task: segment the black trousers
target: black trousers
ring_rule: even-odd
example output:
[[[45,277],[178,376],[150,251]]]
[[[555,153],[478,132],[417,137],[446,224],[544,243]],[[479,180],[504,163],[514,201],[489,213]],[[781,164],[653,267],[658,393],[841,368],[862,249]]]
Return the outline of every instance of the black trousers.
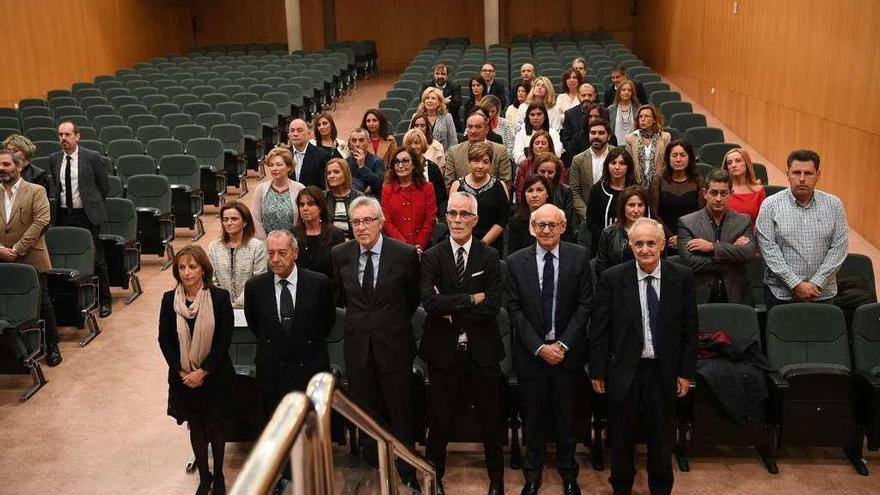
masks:
[[[644,423],[647,434],[648,457],[647,461],[648,485],[652,495],[671,493],[674,481],[671,460],[674,432],[674,417],[675,395],[663,390],[659,367],[654,359],[642,359],[629,389],[623,399],[619,401],[609,400],[609,419],[612,445],[611,452],[611,473],[610,482],[615,492],[627,493],[631,491],[635,476],[634,457],[635,432],[639,418]]]
[[[45,324],[46,341],[47,345],[58,344],[59,338],[53,304],[49,293],[47,277],[46,273],[40,273],[39,277],[41,293],[40,302],[40,318],[44,320]]]
[[[519,377],[519,383],[523,421],[523,434],[526,453],[523,469],[526,482],[536,482],[540,480],[546,456],[546,442],[551,425],[555,427],[556,439],[557,469],[563,482],[577,482],[578,466],[575,458],[576,440],[574,428],[574,403],[573,399],[578,379],[583,372],[571,371],[559,366],[550,366],[542,361],[543,372],[534,377]]]
[[[108,271],[102,244],[99,237],[100,231],[100,225],[93,225],[83,209],[70,209],[58,207],[58,218],[56,224],[59,226],[68,226],[84,228],[90,231],[95,248],[95,273],[98,278],[99,284],[99,294],[100,304],[110,304],[112,300],[109,285],[109,280]]]
[[[408,447],[413,448],[414,423],[412,406],[414,402],[413,377],[410,366],[390,371],[381,371],[375,361],[375,357],[371,347],[365,368],[346,366],[346,372],[349,382],[349,389],[354,400],[369,413],[380,419],[385,424],[390,425],[393,434]],[[368,463],[377,465],[377,453],[375,442],[365,434],[360,434],[362,454]],[[398,459],[397,469],[403,481],[415,480],[415,468]]]
[[[435,466],[438,479],[442,479],[445,472],[447,444],[452,433],[455,417],[460,415],[469,403],[469,399],[473,400],[484,435],[483,444],[486,467],[490,480],[499,482],[503,480],[504,467],[502,450],[504,427],[501,402],[501,374],[499,366],[479,367],[468,351],[457,351],[453,367],[448,369],[429,368],[430,382],[428,390],[428,421],[429,429],[426,452],[427,456]]]

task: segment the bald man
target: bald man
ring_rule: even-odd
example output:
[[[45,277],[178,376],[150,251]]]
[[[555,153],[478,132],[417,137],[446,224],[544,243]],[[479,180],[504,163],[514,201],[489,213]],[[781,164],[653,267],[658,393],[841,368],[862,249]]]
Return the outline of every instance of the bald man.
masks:
[[[310,136],[308,126],[303,119],[294,119],[290,122],[288,135],[290,150],[294,158],[294,168],[290,174],[290,178],[301,183],[305,186],[315,186],[325,190],[325,170],[326,164],[330,157],[327,152],[309,142]]]

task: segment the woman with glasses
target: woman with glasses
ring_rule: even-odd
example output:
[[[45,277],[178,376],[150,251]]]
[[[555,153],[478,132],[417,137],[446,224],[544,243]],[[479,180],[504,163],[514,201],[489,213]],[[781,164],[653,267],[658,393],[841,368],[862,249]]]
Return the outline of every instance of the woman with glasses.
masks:
[[[628,234],[632,226],[637,219],[646,215],[647,207],[647,195],[644,189],[639,185],[633,185],[624,189],[619,195],[618,200],[617,216],[613,225],[604,229],[599,238],[595,269],[597,276],[601,277],[602,272],[606,269],[634,258],[628,242]]]
[[[478,221],[473,230],[473,235],[484,243],[496,249],[499,253],[503,251],[503,232],[507,225],[509,219],[510,207],[509,193],[504,182],[491,175],[491,168],[493,153],[492,147],[486,143],[477,143],[469,145],[468,158],[470,172],[465,176],[453,182],[450,187],[450,195],[459,190],[469,192],[477,198],[478,206]]]
[[[551,187],[550,183],[545,177],[535,174],[526,179],[523,184],[522,192],[518,193],[519,197],[516,207],[516,212],[509,222],[507,230],[507,249],[508,256],[520,249],[533,245],[536,238],[531,234],[529,225],[531,213],[541,206],[550,202]]]
[[[265,159],[265,169],[271,180],[260,183],[255,190],[251,205],[255,230],[255,236],[259,239],[265,239],[268,232],[275,230],[292,230],[298,215],[295,205],[295,199],[299,191],[304,188],[303,184],[290,179],[289,174],[294,168],[294,158],[288,148],[276,147],[268,153]]]
[[[438,215],[442,215],[448,196],[442,172],[438,164],[430,159],[426,154],[428,147],[426,137],[419,129],[413,128],[406,132],[403,138],[402,143],[404,147],[413,147],[419,154],[420,158],[424,164],[424,175],[434,188],[436,204],[438,209]]]
[[[420,254],[429,246],[437,216],[437,205],[433,186],[425,178],[424,165],[417,150],[411,146],[398,151],[386,172],[381,199],[381,205],[385,219],[384,227],[386,234],[393,238],[414,246]]]
[[[244,290],[246,282],[254,276],[263,273],[267,270],[267,255],[265,243],[255,237],[255,228],[250,211],[245,204],[238,201],[230,201],[220,208],[220,218],[222,229],[221,239],[215,240],[209,244],[207,253],[213,267],[213,282],[215,286],[225,289],[229,292],[233,307],[242,308],[244,304]]]
[[[344,233],[340,229],[333,227],[324,194],[318,187],[309,186],[299,192],[297,199],[297,205],[300,219],[294,227],[293,233],[299,247],[299,253],[296,260],[297,266],[324,274],[330,277],[332,273],[331,256],[330,252],[332,247],[345,241]]]
[[[328,161],[325,170],[325,181],[328,188],[324,193],[329,213],[329,218],[334,227],[342,231],[346,240],[353,240],[353,231],[349,222],[348,207],[354,199],[363,195],[363,193],[353,188],[351,170],[347,162],[337,157]]]

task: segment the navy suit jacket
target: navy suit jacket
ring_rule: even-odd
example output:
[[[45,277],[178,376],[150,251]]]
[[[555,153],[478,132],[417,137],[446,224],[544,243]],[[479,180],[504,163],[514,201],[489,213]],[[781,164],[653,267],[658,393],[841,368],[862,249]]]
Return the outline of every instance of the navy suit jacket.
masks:
[[[296,171],[291,171],[291,179],[295,180],[301,183],[305,186],[317,186],[322,190],[326,189],[325,184],[325,169],[327,161],[330,159],[330,155],[324,150],[310,143],[308,143],[300,172],[299,177],[294,177]],[[290,146],[291,153],[295,153],[293,147]]]

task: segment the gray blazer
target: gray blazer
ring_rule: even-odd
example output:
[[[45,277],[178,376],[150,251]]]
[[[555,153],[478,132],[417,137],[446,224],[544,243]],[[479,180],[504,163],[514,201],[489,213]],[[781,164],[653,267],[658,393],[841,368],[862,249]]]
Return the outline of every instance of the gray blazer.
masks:
[[[708,302],[716,274],[721,274],[726,287],[728,302],[755,306],[747,273],[747,265],[755,258],[757,246],[749,216],[730,210],[726,212],[722,224],[721,241],[716,243],[713,253],[690,252],[687,248],[687,243],[693,239],[715,240],[714,230],[706,207],[678,219],[678,243],[679,255],[692,269],[695,279],[697,304]],[[748,237],[749,243],[745,245],[734,245],[735,240],[742,236]]]
[[[84,211],[90,222],[94,225],[99,225],[105,221],[106,213],[104,201],[108,193],[108,171],[101,157],[97,152],[78,146],[78,181],[79,193]],[[55,202],[60,208],[61,180],[61,169],[64,152],[60,151],[52,154],[49,160],[51,167],[53,190]]]

